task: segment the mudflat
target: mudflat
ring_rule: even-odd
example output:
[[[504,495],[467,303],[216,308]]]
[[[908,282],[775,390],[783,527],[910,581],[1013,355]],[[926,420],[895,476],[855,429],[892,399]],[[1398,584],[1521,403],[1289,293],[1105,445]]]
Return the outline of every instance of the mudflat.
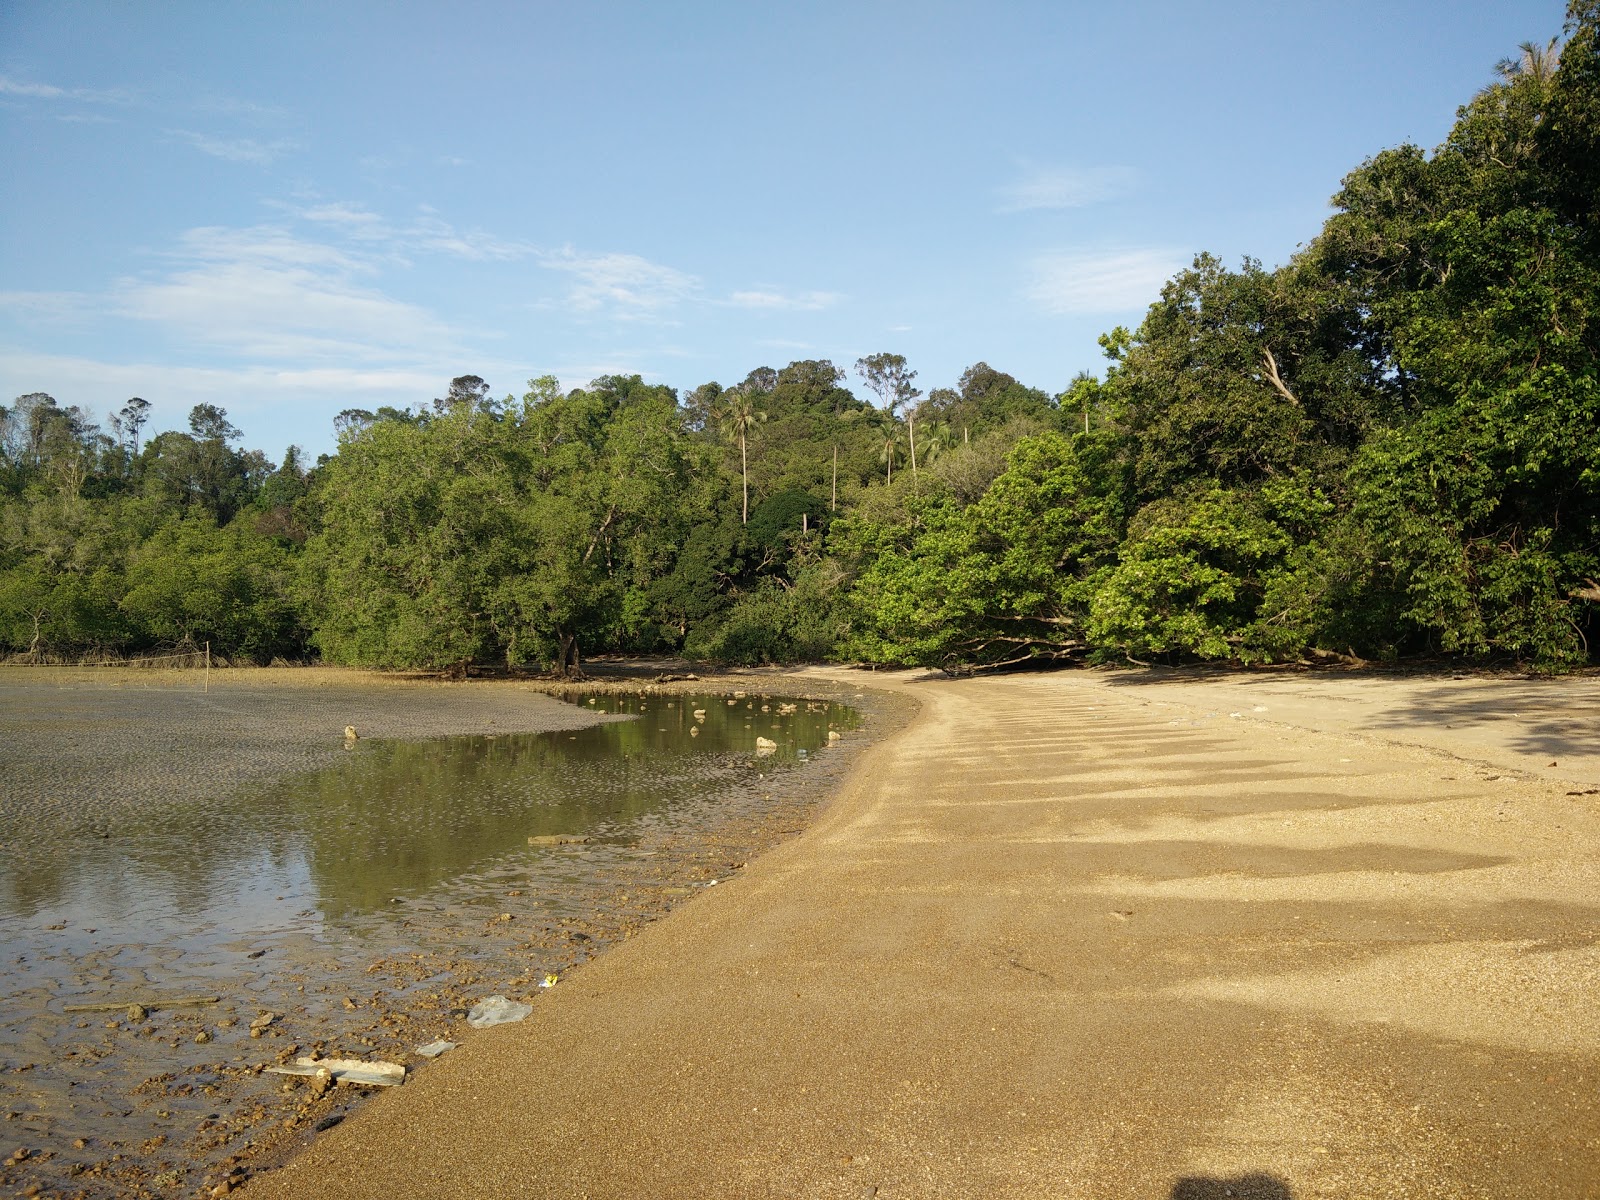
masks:
[[[524,1023],[481,1032],[245,1188],[254,1197],[534,1196],[949,1197],[1568,1197],[1600,1194],[1600,749],[1600,681],[1076,672],[955,681],[871,676],[922,701],[912,726],[868,753],[812,829],[574,973]]]
[[[166,671],[152,669],[0,667],[0,765],[5,775],[5,800],[0,806],[0,845],[13,848],[79,831],[111,832],[165,808],[338,761],[347,725],[366,738],[411,739],[460,734],[552,731],[590,726],[597,719],[520,682],[449,683],[333,668],[245,669]]]

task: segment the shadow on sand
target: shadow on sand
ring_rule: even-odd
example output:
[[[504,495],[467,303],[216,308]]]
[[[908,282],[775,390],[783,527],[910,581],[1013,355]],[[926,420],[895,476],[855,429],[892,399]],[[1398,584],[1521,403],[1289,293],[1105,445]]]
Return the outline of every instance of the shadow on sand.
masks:
[[[1265,1173],[1253,1172],[1225,1179],[1208,1176],[1188,1176],[1176,1181],[1170,1193],[1169,1200],[1294,1200],[1291,1188],[1282,1180]]]

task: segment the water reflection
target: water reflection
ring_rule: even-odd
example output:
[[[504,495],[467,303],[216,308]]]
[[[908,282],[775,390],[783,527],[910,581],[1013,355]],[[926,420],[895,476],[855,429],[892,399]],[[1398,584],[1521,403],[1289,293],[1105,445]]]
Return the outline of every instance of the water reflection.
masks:
[[[528,843],[530,837],[559,834],[616,842],[636,837],[639,826],[674,806],[789,767],[828,744],[829,731],[855,728],[856,712],[837,703],[764,697],[625,695],[587,698],[584,707],[631,718],[572,732],[451,738],[411,743],[360,742],[336,767],[218,802],[175,810],[142,830],[123,831],[115,840],[82,839],[39,861],[14,863],[0,892],[0,910],[7,916],[47,916],[74,926],[95,926],[102,946],[108,936],[144,940],[204,927],[243,934],[276,932],[304,922],[309,910],[332,922],[378,911],[397,898],[416,896],[497,860],[551,853]],[[758,737],[777,744],[763,754]]]

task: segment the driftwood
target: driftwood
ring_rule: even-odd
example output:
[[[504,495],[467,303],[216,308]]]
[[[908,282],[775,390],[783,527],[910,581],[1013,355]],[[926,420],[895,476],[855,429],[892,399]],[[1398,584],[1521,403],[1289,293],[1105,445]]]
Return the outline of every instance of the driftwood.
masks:
[[[297,1076],[315,1076],[326,1070],[335,1082],[368,1086],[393,1086],[404,1082],[406,1069],[403,1065],[380,1061],[369,1062],[351,1059],[319,1059],[300,1057],[291,1064],[265,1068],[270,1073]]]
[[[89,1003],[67,1004],[63,1006],[64,1013],[90,1013],[123,1010],[135,1007],[151,1010],[201,1006],[220,1002],[220,997],[215,995],[174,998],[137,998]]]

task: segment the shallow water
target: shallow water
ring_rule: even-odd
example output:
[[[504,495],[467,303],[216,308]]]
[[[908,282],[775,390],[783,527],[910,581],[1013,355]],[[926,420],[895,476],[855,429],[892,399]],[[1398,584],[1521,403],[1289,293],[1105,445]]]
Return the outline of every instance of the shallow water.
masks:
[[[82,838],[56,855],[16,862],[0,879],[0,918],[32,921],[42,916],[96,930],[96,943],[217,926],[245,936],[303,924],[305,909],[337,924],[507,859],[536,860],[547,850],[529,845],[529,837],[573,834],[597,842],[624,842],[675,805],[764,773],[785,770],[828,744],[828,731],[855,728],[855,711],[837,703],[758,697],[607,695],[584,702],[592,711],[631,718],[572,732],[443,738],[419,742],[356,742],[340,765],[202,806],[187,807],[112,839]],[[757,754],[757,735],[779,744],[771,754]]]
[[[441,1018],[470,990],[509,990],[587,957],[593,938],[562,926],[600,904],[627,907],[616,880],[648,859],[661,839],[692,835],[713,811],[762,804],[767,790],[807,760],[825,758],[830,732],[857,728],[857,710],[835,702],[760,696],[625,694],[586,697],[582,706],[619,719],[574,732],[447,738],[421,742],[356,741],[336,767],[171,810],[113,838],[63,837],[50,855],[10,856],[0,877],[0,1011],[0,1094],[14,1139],[61,1148],[76,1135],[92,1143],[75,1157],[85,1165],[111,1146],[130,1156],[137,1140],[168,1134],[170,1145],[147,1155],[154,1171],[187,1135],[190,1167],[176,1166],[178,1177],[238,1146],[239,1138],[202,1136],[221,1125],[229,1066],[269,1061],[280,1043],[245,1040],[250,1019],[261,1010],[281,1014],[269,1035],[282,1041],[339,1041],[356,1054],[391,1033],[413,995],[428,989]],[[200,994],[223,997],[204,1009],[154,1011],[141,1022],[66,1015],[68,1003]],[[156,1073],[189,1081],[160,1091],[159,1109],[141,1115],[127,1096]],[[113,1181],[74,1176],[90,1195]],[[558,845],[529,843],[556,835],[584,840]],[[405,1042],[420,1041],[424,1026],[412,1020]],[[531,943],[528,917],[546,923]],[[770,738],[778,748],[759,751],[756,737]]]

